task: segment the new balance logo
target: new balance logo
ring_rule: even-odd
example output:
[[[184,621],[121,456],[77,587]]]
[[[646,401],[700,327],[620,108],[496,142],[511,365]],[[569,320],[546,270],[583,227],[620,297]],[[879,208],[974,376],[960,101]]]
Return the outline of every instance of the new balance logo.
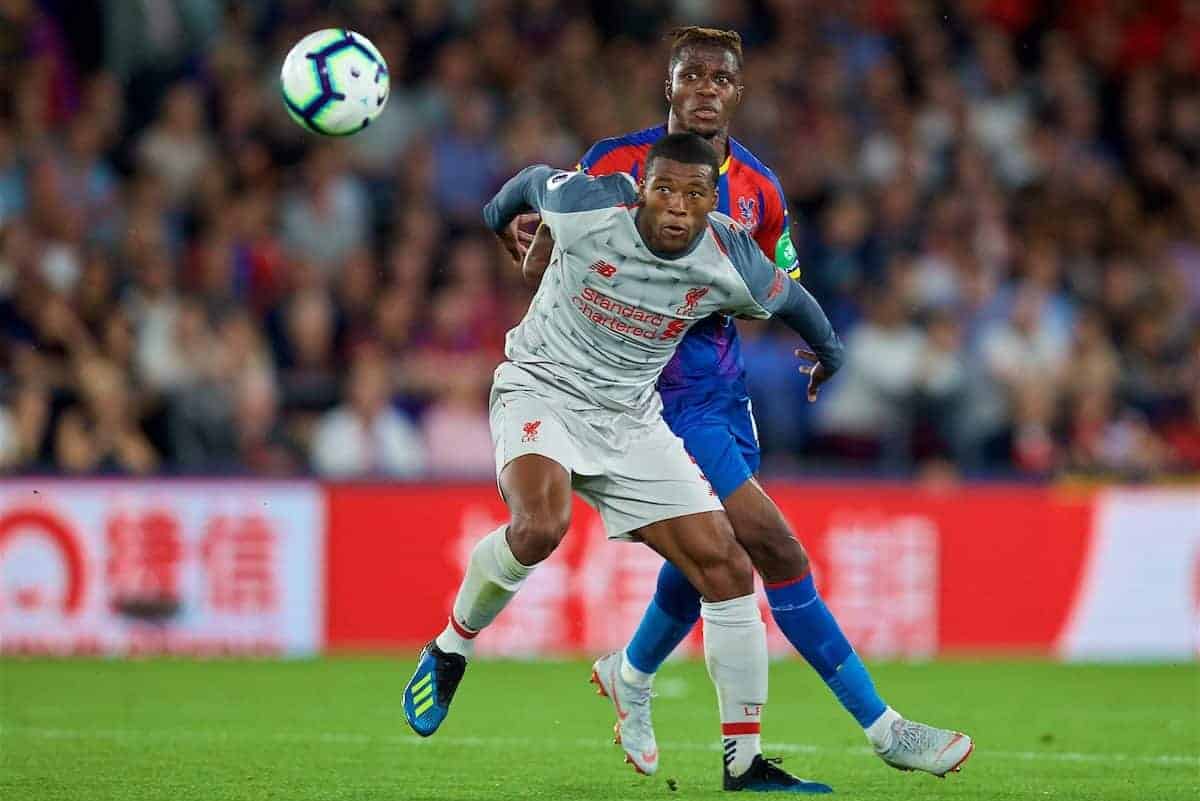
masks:
[[[525,443],[533,442],[537,440],[541,423],[540,419],[524,423],[523,430],[522,442]]]
[[[611,278],[617,273],[617,268],[613,265],[605,261],[598,261],[590,266],[589,269],[606,278]]]

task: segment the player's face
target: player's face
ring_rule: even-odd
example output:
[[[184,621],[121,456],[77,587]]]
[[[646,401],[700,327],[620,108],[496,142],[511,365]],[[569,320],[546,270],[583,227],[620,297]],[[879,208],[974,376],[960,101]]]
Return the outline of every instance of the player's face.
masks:
[[[664,158],[658,158],[652,161],[641,189],[642,208],[638,218],[638,227],[643,238],[651,248],[658,252],[673,253],[685,250],[707,225],[707,215],[715,209],[717,198],[712,165],[706,164],[687,164]]]
[[[726,129],[740,101],[742,88],[736,59],[733,53],[719,46],[696,45],[685,48],[667,83],[666,95],[671,107],[671,114],[690,132],[709,138]]]

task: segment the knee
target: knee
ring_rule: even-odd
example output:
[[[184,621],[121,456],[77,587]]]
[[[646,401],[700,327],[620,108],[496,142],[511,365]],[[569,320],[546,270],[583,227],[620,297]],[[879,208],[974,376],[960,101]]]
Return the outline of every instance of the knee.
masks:
[[[755,568],[766,582],[785,581],[803,575],[810,569],[810,562],[805,550],[781,515],[776,512],[771,515],[758,517],[748,520],[739,520],[736,532],[738,540],[746,551]]]
[[[570,522],[570,508],[560,510],[544,507],[514,515],[508,529],[508,540],[509,546],[517,560],[525,565],[531,565],[541,562],[550,556],[565,536]]]

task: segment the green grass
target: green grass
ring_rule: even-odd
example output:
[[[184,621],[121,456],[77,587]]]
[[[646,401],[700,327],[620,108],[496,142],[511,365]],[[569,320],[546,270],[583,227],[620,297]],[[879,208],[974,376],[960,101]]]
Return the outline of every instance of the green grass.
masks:
[[[412,736],[403,721],[398,697],[412,665],[411,659],[350,658],[287,663],[152,661],[0,661],[0,799],[129,799],[236,799],[440,801],[463,799],[720,799],[714,692],[700,663],[671,664],[660,674],[655,714],[663,766],[653,779],[634,775],[610,741],[611,707],[591,693],[586,663],[480,663],[471,665],[446,725],[429,741]],[[962,773],[945,780],[890,770],[866,751],[863,736],[804,665],[788,662],[772,664],[772,698],[765,715],[768,752],[783,755],[792,772],[831,783],[842,799],[1154,799],[1200,799],[1200,680],[1196,666],[1063,666],[1041,663],[969,662],[875,666],[874,675],[891,704],[915,717],[973,733],[979,746]],[[666,778],[677,779],[678,791],[669,791]]]

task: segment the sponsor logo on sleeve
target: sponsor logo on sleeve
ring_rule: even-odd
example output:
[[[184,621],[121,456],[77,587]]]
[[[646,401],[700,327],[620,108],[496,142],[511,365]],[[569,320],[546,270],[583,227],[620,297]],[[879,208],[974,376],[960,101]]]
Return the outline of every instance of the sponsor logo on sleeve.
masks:
[[[798,278],[798,257],[790,235],[790,231],[785,229],[783,233],[777,241],[775,252],[775,261],[778,267],[790,271],[796,270],[797,274],[793,277]]]
[[[546,185],[548,190],[553,191],[559,188],[572,177],[579,173],[576,171],[569,172],[565,171],[560,171],[551,176],[547,181]]]

